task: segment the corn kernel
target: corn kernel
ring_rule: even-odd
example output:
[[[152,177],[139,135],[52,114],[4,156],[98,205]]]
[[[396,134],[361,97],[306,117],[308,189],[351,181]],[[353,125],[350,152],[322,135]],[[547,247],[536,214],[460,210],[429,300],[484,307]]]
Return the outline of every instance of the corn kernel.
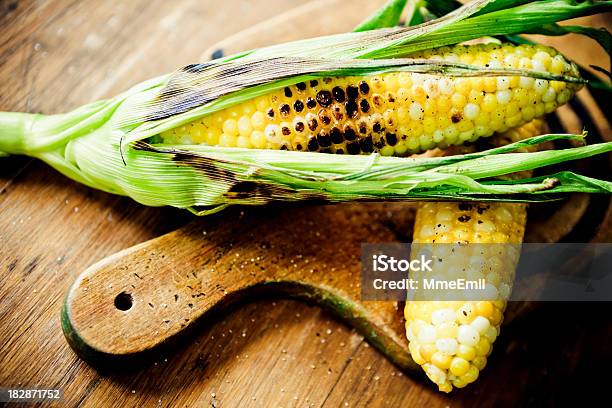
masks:
[[[464,375],[468,370],[470,366],[469,362],[465,359],[460,357],[456,357],[452,359],[449,369],[450,367],[450,372],[454,375],[459,377]]]
[[[432,355],[431,359],[431,363],[435,365],[437,367],[443,370],[445,370],[449,368],[451,363],[452,357],[446,354],[444,354],[440,352],[437,352]]]
[[[467,372],[462,376],[459,378],[461,379],[467,383],[471,383],[475,381],[478,377],[479,375],[479,371],[477,367],[471,364]]]
[[[569,100],[580,87],[578,84],[514,76],[451,77],[405,72],[388,72],[363,76],[350,76],[322,79],[289,86],[269,93],[205,116],[190,123],[161,133],[164,143],[176,144],[204,143],[213,146],[232,146],[367,154],[377,151],[384,155],[401,155],[435,147],[444,147],[489,136],[495,131],[502,131],[512,126],[516,126],[552,110]],[[548,48],[533,46],[494,45],[479,44],[475,45],[446,47],[413,55],[429,55],[449,61],[461,61],[494,68],[507,66],[530,69],[534,67],[544,71],[578,76],[577,66],[567,62],[564,57]],[[386,133],[398,136],[392,145],[378,142]],[[373,137],[374,143],[359,143],[365,137]],[[455,237],[448,235],[439,239],[451,242]],[[467,236],[465,232],[459,232],[457,237]],[[334,141],[330,144],[329,137],[334,134]]]
[[[463,344],[460,344],[457,351],[457,356],[469,361],[471,361],[476,355],[476,351],[474,347]]]
[[[235,135],[223,133],[220,137],[219,140],[219,145],[223,147],[235,147],[236,145],[237,139]]]
[[[472,363],[478,370],[482,370],[485,368],[487,361],[486,357],[484,356],[478,356],[473,359]]]

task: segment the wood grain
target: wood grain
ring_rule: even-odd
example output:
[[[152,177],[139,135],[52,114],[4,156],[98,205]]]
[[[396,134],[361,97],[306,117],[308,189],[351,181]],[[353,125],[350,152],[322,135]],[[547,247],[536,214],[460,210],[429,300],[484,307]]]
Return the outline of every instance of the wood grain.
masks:
[[[76,276],[91,264],[118,251],[173,230],[191,220],[190,214],[167,208],[144,208],[129,200],[89,189],[66,179],[39,162],[20,157],[0,158],[0,386],[63,387],[66,395],[62,406],[183,406],[252,407],[357,406],[498,406],[587,404],[589,399],[606,398],[607,376],[612,359],[612,320],[605,304],[547,304],[539,308],[498,339],[495,352],[478,385],[447,396],[402,374],[362,337],[321,309],[293,301],[268,300],[244,305],[211,324],[198,328],[188,340],[151,357],[144,367],[117,366],[117,373],[99,373],[73,354],[61,332],[59,316],[63,298]],[[179,66],[199,60],[203,51],[224,38],[302,3],[296,0],[158,1],[0,1],[0,109],[50,113],[65,111],[96,99],[111,96],[142,80],[174,70]],[[385,218],[379,222],[408,237],[410,228],[396,219]],[[588,58],[593,48],[591,43],[579,47]],[[573,41],[562,41],[560,49],[570,49]]]
[[[295,297],[325,306],[356,329],[400,368],[419,373],[418,366],[412,361],[405,336],[402,309],[398,302],[361,302],[359,253],[363,242],[395,242],[398,237],[382,221],[397,214],[380,205],[306,206],[298,208],[280,209],[251,209],[239,216],[230,212],[227,217],[194,221],[186,227],[121,252],[99,262],[80,275],[68,294],[62,316],[63,329],[73,348],[88,361],[108,367],[109,362],[124,363],[173,339],[208,315],[217,315],[230,305],[256,295],[267,297],[274,294]],[[395,207],[404,213],[410,205]]]

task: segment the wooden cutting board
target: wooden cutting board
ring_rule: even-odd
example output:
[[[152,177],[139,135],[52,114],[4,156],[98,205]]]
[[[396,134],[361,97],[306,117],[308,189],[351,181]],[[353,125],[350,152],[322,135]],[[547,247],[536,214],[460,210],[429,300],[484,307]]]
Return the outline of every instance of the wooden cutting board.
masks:
[[[553,393],[559,401],[571,401],[563,384],[569,381],[578,390],[587,374],[597,373],[611,358],[604,345],[610,337],[610,317],[599,308],[542,305],[510,324],[496,344],[496,352],[478,385],[448,397],[406,377],[358,334],[316,307],[273,299],[238,306],[228,314],[217,310],[173,348],[155,349],[136,370],[120,362],[107,372],[94,370],[73,355],[63,339],[57,317],[65,292],[87,266],[118,250],[168,231],[190,219],[187,214],[169,209],[144,208],[130,201],[88,189],[68,181],[39,163],[14,158],[2,160],[0,206],[0,269],[3,280],[0,290],[0,385],[64,387],[67,406],[309,406],[361,406],[515,404],[549,401]],[[0,109],[57,112],[118,92],[133,83],[195,61],[208,40],[222,37],[297,3],[229,0],[221,6],[193,0],[175,4],[135,1],[128,3],[80,3],[77,8],[58,1],[41,6],[24,2],[0,10],[3,25],[0,71],[7,80],[0,84]],[[314,249],[302,243],[310,230],[300,226],[301,214],[319,214],[321,230],[340,238],[339,226],[350,226],[352,246],[358,238],[407,240],[410,235],[411,205],[360,204],[331,206],[281,206],[262,210],[238,209],[201,221],[117,256],[99,270],[109,272],[119,265],[130,265],[130,255],[162,247],[155,262],[165,254],[186,269],[206,270],[196,252],[204,247],[205,254],[221,254],[220,265],[232,266],[236,251],[225,225],[243,233],[238,240],[254,255],[261,252],[249,246],[266,235],[280,241],[279,245],[299,256],[298,245],[314,254]],[[318,4],[314,14],[298,23],[293,16],[287,31],[297,39],[302,28],[309,30],[323,20],[322,29],[341,32],[351,27],[373,2],[349,3],[334,16],[335,7]],[[590,222],[586,228],[567,228],[567,216],[559,215],[563,222],[548,222],[557,237],[572,234],[601,236],[603,229]],[[589,213],[590,204],[583,199],[573,199],[566,214]],[[259,23],[270,30],[270,41],[288,38],[276,24]],[[581,124],[570,111],[561,121],[574,132]],[[597,54],[591,43],[571,42],[577,52]],[[600,132],[609,138],[609,125],[601,113],[595,119]],[[223,42],[224,52],[255,46],[236,42]],[[108,289],[110,303],[100,303],[101,307],[114,307],[118,291]],[[295,227],[273,228],[274,219],[295,222]],[[327,249],[318,259],[325,260],[339,250]],[[510,374],[514,380],[511,387],[498,381]],[[155,297],[154,306],[173,305]],[[290,241],[274,234],[286,230]],[[278,272],[289,269],[271,262]],[[264,37],[250,33],[251,42]],[[163,261],[156,264],[171,267],[175,264]],[[133,297],[134,309],[140,300]]]

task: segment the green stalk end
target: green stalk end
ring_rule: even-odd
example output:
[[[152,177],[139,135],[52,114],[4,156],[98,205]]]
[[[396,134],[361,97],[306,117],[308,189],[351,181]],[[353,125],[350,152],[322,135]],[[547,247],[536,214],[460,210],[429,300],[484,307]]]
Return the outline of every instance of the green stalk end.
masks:
[[[0,112],[0,156],[5,156],[17,154],[27,154],[28,148],[28,138],[32,131],[32,128],[39,114],[7,112]]]

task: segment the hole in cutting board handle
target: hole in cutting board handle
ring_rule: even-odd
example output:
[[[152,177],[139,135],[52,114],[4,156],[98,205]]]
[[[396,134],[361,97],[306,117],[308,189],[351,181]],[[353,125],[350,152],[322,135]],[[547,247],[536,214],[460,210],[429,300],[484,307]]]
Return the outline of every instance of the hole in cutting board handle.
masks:
[[[121,292],[115,297],[114,304],[117,309],[123,311],[127,311],[131,309],[133,305],[133,298],[131,294],[125,292]]]

